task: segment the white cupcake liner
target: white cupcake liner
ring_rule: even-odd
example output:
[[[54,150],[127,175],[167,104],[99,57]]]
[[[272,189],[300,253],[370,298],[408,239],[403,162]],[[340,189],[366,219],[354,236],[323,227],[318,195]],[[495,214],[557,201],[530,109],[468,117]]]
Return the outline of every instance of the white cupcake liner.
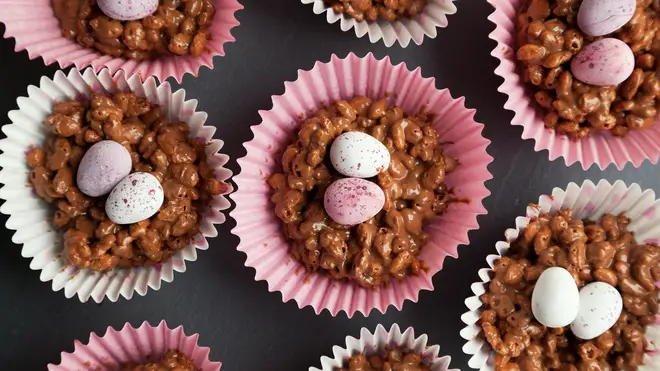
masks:
[[[364,353],[369,355],[383,351],[386,347],[390,349],[395,348],[401,348],[406,351],[410,351],[420,354],[425,363],[431,365],[431,371],[460,371],[458,370],[449,370],[449,365],[452,357],[447,356],[439,357],[440,346],[436,345],[431,346],[427,344],[428,336],[424,334],[416,338],[412,327],[407,328],[402,334],[399,326],[395,323],[388,332],[380,323],[376,328],[373,334],[366,328],[361,328],[359,339],[349,336],[346,337],[345,347],[333,346],[333,358],[323,356],[321,359],[321,368],[310,367],[308,371],[334,371],[340,367],[344,367],[349,358],[360,353]]]
[[[171,330],[165,321],[161,321],[158,326],[151,326],[146,320],[140,327],[134,328],[127,322],[120,331],[109,327],[102,337],[92,333],[88,342],[84,344],[79,341],[74,341],[74,351],[70,353],[62,352],[60,364],[48,364],[48,371],[117,371],[122,364],[152,362],[157,360],[170,350],[175,350],[185,355],[202,371],[219,371],[222,363],[209,360],[210,348],[198,345],[199,334],[186,335],[181,325]]]
[[[375,22],[363,21],[359,22],[347,15],[335,13],[331,8],[326,6],[323,0],[300,0],[304,4],[313,4],[313,10],[315,14],[326,13],[327,23],[333,24],[339,21],[341,30],[346,32],[354,29],[356,36],[360,38],[368,34],[369,39],[371,43],[376,43],[382,39],[386,46],[391,47],[397,41],[404,49],[412,40],[416,45],[421,45],[425,36],[434,39],[437,35],[437,28],[444,28],[448,26],[447,16],[457,13],[457,9],[452,0],[429,0],[422,13],[411,19],[405,18],[392,22],[380,18]]]
[[[597,185],[587,179],[580,187],[575,183],[570,183],[565,190],[557,188],[554,189],[551,196],[544,195],[539,198],[538,205],[528,205],[525,217],[516,217],[516,228],[506,230],[505,234],[506,240],[496,243],[497,254],[489,255],[486,260],[489,267],[479,270],[478,274],[481,281],[470,285],[474,295],[464,301],[469,310],[460,317],[467,326],[460,331],[461,337],[467,341],[463,347],[464,353],[472,356],[468,363],[469,367],[483,371],[494,371],[494,353],[482,334],[482,329],[478,323],[482,309],[479,297],[486,292],[487,285],[491,278],[489,274],[498,259],[506,255],[510,247],[510,241],[515,241],[532,219],[546,212],[553,213],[564,208],[572,208],[574,217],[578,219],[598,220],[605,214],[615,215],[623,213],[632,220],[627,229],[635,233],[635,237],[638,242],[651,243],[660,243],[660,202],[652,190],[642,190],[638,184],[627,185],[620,180],[612,184],[602,179]],[[655,324],[648,327],[646,335],[649,346],[645,359],[645,365],[641,366],[638,371],[656,371],[660,369],[660,315],[657,315]]]
[[[184,261],[196,261],[197,249],[208,250],[207,238],[218,236],[214,224],[224,223],[225,217],[222,212],[231,205],[223,195],[215,197],[210,203],[200,222],[201,236],[197,235],[192,242],[166,262],[158,265],[127,269],[116,269],[106,272],[99,272],[88,269],[80,269],[67,264],[63,256],[62,232],[55,229],[50,222],[53,212],[52,206],[37,196],[29,185],[30,169],[26,162],[25,155],[31,147],[41,145],[48,133],[43,123],[51,112],[55,102],[90,97],[94,92],[109,93],[120,91],[132,91],[167,110],[170,120],[178,120],[189,123],[192,135],[209,143],[206,152],[217,179],[225,182],[233,173],[224,167],[230,157],[219,153],[224,141],[212,139],[216,129],[212,126],[204,126],[208,114],[196,111],[197,100],[185,100],[185,93],[182,89],[172,94],[169,83],[157,84],[153,77],[142,83],[139,76],[135,75],[127,80],[122,71],[112,76],[106,69],[97,74],[90,67],[82,74],[74,68],[66,75],[59,70],[52,79],[42,76],[39,87],[28,86],[28,97],[21,97],[16,100],[20,109],[8,112],[12,125],[3,125],[2,130],[8,138],[0,140],[0,168],[0,185],[0,199],[6,200],[0,208],[1,213],[9,216],[6,225],[7,229],[16,231],[11,239],[14,243],[22,245],[22,257],[31,258],[30,269],[40,271],[41,282],[51,281],[54,292],[63,289],[67,299],[77,295],[81,302],[87,302],[90,298],[99,303],[106,297],[114,303],[121,296],[130,299],[136,291],[141,296],[146,294],[149,287],[155,290],[160,289],[162,281],[172,282],[174,271],[183,272],[187,269]]]

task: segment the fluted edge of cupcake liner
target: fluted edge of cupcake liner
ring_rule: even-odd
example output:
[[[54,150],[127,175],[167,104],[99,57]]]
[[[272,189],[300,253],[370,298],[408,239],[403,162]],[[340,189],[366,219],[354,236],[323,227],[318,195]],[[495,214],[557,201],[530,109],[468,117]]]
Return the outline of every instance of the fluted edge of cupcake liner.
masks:
[[[311,305],[317,314],[326,309],[334,316],[344,310],[349,318],[359,311],[367,317],[374,308],[384,313],[391,304],[400,311],[406,299],[416,303],[421,290],[433,290],[432,276],[440,270],[446,256],[458,257],[458,245],[468,245],[468,232],[478,228],[477,216],[488,213],[481,202],[490,194],[484,183],[493,177],[486,167],[494,160],[485,150],[490,142],[482,136],[483,125],[474,121],[475,110],[465,108],[463,98],[453,99],[448,90],[437,90],[434,79],[422,77],[420,69],[408,70],[405,64],[392,65],[388,57],[378,60],[371,53],[362,58],[351,53],[345,59],[333,55],[328,63],[317,62],[312,70],[300,71],[296,82],[285,82],[285,94],[272,97],[273,109],[260,112],[263,122],[251,128],[255,138],[244,144],[248,155],[238,160],[241,171],[234,179],[239,189],[232,197],[237,206],[230,214],[238,223],[232,232],[241,239],[238,249],[247,255],[245,266],[256,269],[255,279],[267,281],[269,290],[281,292],[283,301],[295,300],[300,308]],[[347,99],[361,95],[377,98],[389,95],[390,103],[400,106],[405,112],[413,113],[425,106],[426,111],[437,113],[433,125],[439,133],[444,152],[459,159],[460,166],[446,177],[446,184],[453,189],[457,198],[471,200],[467,203],[453,203],[445,214],[432,220],[425,229],[432,236],[420,256],[428,270],[428,274],[422,274],[376,289],[364,288],[353,282],[339,281],[321,273],[310,274],[289,255],[289,244],[282,234],[280,221],[275,215],[266,179],[277,170],[283,148],[287,146],[304,118],[336,100]]]
[[[161,82],[171,76],[180,83],[186,74],[197,76],[202,66],[213,70],[213,57],[225,55],[225,45],[236,40],[231,34],[232,29],[240,24],[235,16],[235,12],[244,8],[237,0],[213,0],[216,9],[213,24],[207,33],[211,35],[207,43],[207,51],[198,57],[188,56],[169,56],[151,61],[138,61],[104,55],[92,49],[86,48],[62,36],[62,32],[52,10],[50,1],[24,0],[20,1],[10,0],[0,0],[0,22],[5,24],[5,38],[14,38],[16,43],[15,51],[26,50],[30,59],[41,57],[46,66],[57,62],[62,69],[73,65],[80,70],[91,65],[97,73],[106,67],[112,74],[123,70],[127,77],[137,75],[144,80],[154,75]]]
[[[56,230],[51,223],[53,207],[38,197],[29,183],[30,169],[24,156],[34,146],[41,145],[48,134],[44,123],[56,102],[72,99],[89,98],[94,92],[109,93],[120,91],[131,91],[166,109],[170,120],[178,120],[189,123],[191,135],[208,143],[206,150],[209,164],[213,167],[216,180],[227,181],[233,173],[224,167],[230,157],[220,152],[225,142],[213,138],[216,128],[212,126],[205,126],[208,114],[196,110],[198,101],[186,99],[185,90],[172,91],[168,82],[158,85],[153,77],[143,82],[135,75],[127,79],[123,71],[113,75],[106,69],[97,74],[89,67],[82,74],[74,68],[66,75],[61,71],[57,71],[53,79],[43,76],[38,87],[32,85],[27,88],[28,96],[17,99],[19,109],[10,111],[8,115],[12,123],[1,128],[8,138],[0,140],[0,185],[0,199],[5,200],[0,212],[8,216],[6,228],[15,231],[11,241],[22,246],[21,253],[23,257],[31,259],[30,268],[40,272],[40,280],[44,282],[51,281],[53,291],[63,290],[67,299],[77,295],[81,302],[87,302],[90,298],[99,304],[106,297],[114,303],[121,296],[129,300],[135,292],[142,296],[150,289],[159,290],[162,282],[172,282],[175,272],[186,272],[186,261],[196,261],[197,249],[206,250],[209,246],[207,239],[218,235],[214,224],[223,224],[226,218],[222,211],[231,206],[225,195],[232,190],[230,185],[224,194],[213,198],[200,221],[200,235],[196,235],[192,242],[161,265],[139,267],[128,269],[119,268],[104,272],[77,268],[67,264],[63,255],[62,231]]]
[[[199,334],[186,335],[182,326],[170,329],[164,320],[156,326],[152,326],[146,321],[138,328],[132,327],[130,323],[126,323],[120,331],[108,326],[105,334],[101,336],[92,333],[88,342],[84,344],[79,341],[74,341],[74,350],[70,352],[62,352],[60,363],[48,365],[48,371],[69,371],[73,370],[88,371],[107,371],[116,370],[118,366],[128,363],[140,363],[157,361],[161,357],[169,350],[175,350],[189,357],[200,371],[219,371],[222,364],[218,362],[212,362],[209,358],[211,348],[199,346],[198,342]]]
[[[308,371],[332,371],[345,366],[349,359],[359,353],[371,354],[381,352],[386,349],[391,349],[400,348],[405,351],[413,352],[420,355],[424,363],[431,366],[431,371],[459,371],[448,369],[452,358],[449,356],[439,356],[440,348],[438,345],[428,345],[428,336],[425,334],[415,337],[414,329],[411,326],[402,333],[399,324],[394,323],[388,332],[380,323],[372,334],[366,327],[361,329],[359,339],[348,335],[346,338],[344,346],[333,346],[331,358],[326,356],[321,357],[321,368],[310,367]]]
[[[567,136],[558,134],[553,129],[547,129],[544,125],[542,112],[535,104],[533,96],[528,92],[528,86],[522,81],[515,58],[515,22],[516,12],[521,0],[487,0],[495,8],[488,18],[495,26],[495,30],[488,37],[498,43],[491,53],[500,63],[493,73],[505,79],[497,90],[508,97],[504,107],[515,114],[510,124],[523,127],[522,138],[535,140],[534,150],[538,152],[547,150],[551,162],[562,157],[567,167],[577,162],[586,170],[595,164],[602,170],[613,164],[621,171],[629,162],[636,168],[648,159],[652,164],[656,164],[660,158],[660,118],[657,118],[653,127],[645,130],[633,130],[625,137],[616,137],[607,132],[594,133],[576,142]]]
[[[345,32],[353,29],[358,39],[367,35],[371,43],[376,43],[382,40],[386,46],[390,47],[398,42],[401,47],[406,48],[411,41],[420,46],[426,36],[432,39],[437,36],[437,29],[448,27],[448,21],[447,16],[457,13],[457,9],[454,0],[429,0],[422,13],[410,19],[407,18],[391,22],[379,18],[376,22],[358,21],[344,14],[336,14],[331,8],[326,6],[323,0],[300,0],[304,4],[313,4],[313,12],[318,15],[326,12],[326,19],[329,24],[339,23],[341,30]]]
[[[486,257],[488,268],[479,269],[478,274],[481,281],[472,284],[471,289],[474,295],[465,300],[468,311],[462,315],[461,319],[466,326],[460,332],[461,337],[466,340],[462,351],[471,357],[467,364],[470,368],[486,371],[494,371],[494,352],[485,339],[479,321],[482,310],[482,304],[479,298],[485,292],[491,279],[490,274],[497,260],[506,255],[512,242],[523,232],[531,220],[546,212],[552,213],[564,208],[572,208],[574,217],[578,219],[598,220],[605,214],[623,214],[632,219],[628,229],[633,232],[637,241],[647,243],[660,243],[660,203],[653,190],[643,190],[636,182],[628,186],[623,181],[617,181],[612,184],[603,179],[596,184],[587,179],[581,186],[570,182],[566,189],[554,188],[552,194],[540,196],[538,203],[527,206],[526,215],[515,219],[515,228],[505,230],[505,241],[500,241],[495,244],[496,253]],[[658,314],[656,324],[649,326],[646,335],[649,345],[645,358],[645,365],[639,368],[639,371],[650,371],[660,369],[660,314]]]

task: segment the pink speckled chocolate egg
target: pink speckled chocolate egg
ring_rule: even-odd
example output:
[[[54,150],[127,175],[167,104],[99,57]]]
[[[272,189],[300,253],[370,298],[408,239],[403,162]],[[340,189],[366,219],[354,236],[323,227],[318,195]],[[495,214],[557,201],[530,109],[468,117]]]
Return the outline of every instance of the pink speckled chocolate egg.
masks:
[[[97,197],[109,193],[115,186],[119,182],[130,173],[132,166],[132,162],[130,154],[126,148],[117,142],[109,140],[105,140],[96,143],[87,150],[82,158],[77,171],[77,185],[81,192],[92,197]]]
[[[100,9],[109,17],[117,20],[124,21],[136,20],[144,18],[154,13],[158,6],[160,0],[97,0],[97,3]]]
[[[355,225],[364,222],[377,214],[383,208],[385,200],[385,196],[381,188],[375,183],[363,179],[355,178],[345,178],[333,182],[327,189],[324,196],[324,204],[325,210],[329,217],[337,223],[344,225]]]
[[[618,30],[631,20],[636,10],[636,0],[583,0],[578,12],[578,24],[582,31],[591,36],[601,36],[609,34]]]
[[[149,218],[158,212],[164,200],[164,192],[159,180],[149,173],[137,172],[129,175],[120,181],[111,192],[106,200],[105,209],[106,213],[110,220],[117,224],[132,224]]]
[[[594,42],[584,47],[571,63],[571,70],[575,78],[585,83],[598,86],[610,86],[617,85],[623,82],[632,74],[635,64],[635,57],[630,47],[624,42],[618,39],[612,38],[605,38]]]

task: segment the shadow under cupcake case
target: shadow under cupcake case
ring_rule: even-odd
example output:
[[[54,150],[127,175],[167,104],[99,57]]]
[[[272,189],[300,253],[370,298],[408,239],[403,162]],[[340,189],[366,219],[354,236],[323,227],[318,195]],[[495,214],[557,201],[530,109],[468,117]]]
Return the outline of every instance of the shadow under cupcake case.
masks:
[[[421,290],[433,290],[432,276],[441,270],[446,256],[458,258],[458,245],[469,245],[468,232],[478,228],[477,216],[488,213],[481,202],[490,194],[484,183],[492,178],[487,167],[493,160],[486,150],[490,142],[481,135],[484,126],[474,121],[475,110],[465,108],[464,98],[454,99],[447,90],[437,90],[434,79],[423,77],[420,68],[410,71],[405,64],[393,65],[387,57],[380,60],[369,54],[362,58],[351,53],[343,59],[333,54],[329,62],[317,62],[310,71],[299,71],[297,81],[285,83],[285,94],[272,97],[273,107],[260,113],[263,122],[251,128],[255,138],[245,144],[248,155],[238,161],[242,172],[234,177],[236,208],[231,213],[237,224],[232,232],[240,238],[238,249],[247,255],[246,266],[256,270],[255,280],[267,280],[269,291],[280,291],[284,302],[294,299],[300,308],[311,306],[318,315],[325,309],[334,317],[343,311],[350,319],[357,311],[368,317],[373,309],[385,313],[390,305],[401,311],[406,300],[417,302]],[[236,0],[211,0],[216,10],[205,51],[199,56],[171,56],[143,61],[110,57],[61,37],[51,37],[61,32],[48,1],[0,1],[0,21],[6,25],[6,36],[16,38],[16,50],[27,50],[31,58],[42,57],[47,65],[57,61],[61,67],[76,65],[67,75],[58,70],[53,79],[42,77],[39,87],[28,86],[28,97],[18,98],[19,110],[8,113],[12,123],[1,128],[8,138],[0,141],[2,213],[8,215],[7,228],[16,231],[11,241],[22,245],[22,256],[31,258],[30,269],[40,271],[41,281],[51,281],[54,292],[63,289],[67,299],[77,295],[81,302],[130,299],[134,292],[144,296],[150,287],[159,291],[162,281],[171,282],[175,271],[185,272],[185,261],[195,261],[197,249],[208,249],[207,239],[218,235],[214,225],[225,222],[223,211],[229,208],[229,186],[212,199],[201,215],[199,235],[163,264],[100,271],[72,267],[62,252],[61,234],[51,225],[51,207],[25,186],[30,169],[26,156],[48,136],[44,124],[57,101],[91,99],[93,94],[131,92],[159,106],[169,120],[188,124],[191,137],[203,142],[213,177],[224,184],[233,175],[224,166],[230,157],[219,153],[224,143],[214,138],[215,127],[205,125],[207,114],[196,111],[197,101],[186,101],[185,91],[172,92],[167,81],[159,86],[154,77],[162,81],[169,76],[180,82],[186,72],[196,76],[202,66],[212,67],[212,56],[224,55],[223,45],[234,40],[229,31],[239,24],[233,14],[242,7]],[[334,119],[353,120],[363,132],[380,125],[389,130],[384,113],[371,117],[371,109],[382,101],[387,112],[402,111],[410,126],[420,117],[428,120],[431,135],[440,145],[434,161],[442,163],[442,189],[448,201],[445,209],[423,224],[428,239],[419,251],[419,271],[385,285],[335,279],[327,272],[310,271],[310,261],[293,254],[292,239],[297,234],[282,226],[280,205],[273,204],[273,177],[284,167],[282,154],[302,125],[325,118],[317,112],[340,112]],[[538,206],[530,207],[526,218],[516,218],[517,230],[506,230],[507,241],[496,244],[498,254],[487,257],[489,268],[478,272],[483,282],[471,285],[475,296],[466,300],[469,312],[461,316],[467,327],[461,331],[470,368],[494,370],[495,354],[481,332],[483,310],[479,296],[487,292],[492,271],[527,226],[545,213],[555,214],[572,207],[575,218],[597,220],[605,214],[624,214],[632,220],[628,228],[641,243],[654,244],[660,240],[655,231],[657,208],[654,193],[633,185],[586,182],[581,188],[573,183],[565,190],[554,189],[552,196],[541,196]],[[613,162],[619,170],[629,161],[637,168],[646,158],[655,163],[660,155],[656,128],[633,132],[622,139],[596,133],[575,143],[545,129],[537,109],[533,107],[517,71],[514,56],[514,15],[522,0],[488,0],[496,9],[489,19],[497,25],[491,37],[499,43],[493,55],[502,61],[495,73],[506,79],[500,90],[510,96],[505,108],[516,111],[512,124],[524,126],[523,138],[535,138],[535,150],[548,149],[551,161],[563,155],[568,165],[580,161],[585,169],[595,163],[602,169]],[[219,370],[221,363],[209,361],[209,349],[197,345],[198,334],[187,336],[181,327],[170,329],[164,321],[155,327],[146,322],[136,329],[127,323],[120,331],[110,328],[102,337],[92,334],[87,345],[76,341],[73,353],[62,353],[61,363],[48,365],[48,370],[102,370],[147,362],[178,362],[204,371]],[[403,332],[396,324],[388,331],[379,324],[373,333],[363,328],[359,339],[347,337],[345,347],[333,347],[333,358],[322,357],[320,370],[327,371],[387,362],[405,362],[434,371],[448,371],[450,357],[439,357],[439,346],[427,346],[427,335],[415,337],[412,327]],[[358,37],[368,35],[372,44],[382,39],[387,47],[397,42],[403,47],[437,36],[437,28],[447,27],[447,16],[457,12],[453,0],[431,0],[410,19],[367,21],[360,18],[374,16],[367,7],[362,14],[338,0],[333,7],[323,0],[302,0],[302,4],[312,4],[315,14],[325,13],[328,23],[339,22],[343,32],[353,29]],[[643,371],[660,368],[656,345],[660,334],[656,320],[647,327]],[[421,140],[402,126],[401,131],[411,150]],[[370,114],[351,113],[359,104],[368,99]],[[393,226],[375,219],[369,222],[382,229]],[[396,147],[396,136],[382,141]],[[346,229],[332,222],[323,228]],[[383,202],[395,202],[388,193]],[[27,27],[37,21],[41,27]],[[411,167],[404,159],[399,165]],[[301,130],[298,140],[305,141]]]

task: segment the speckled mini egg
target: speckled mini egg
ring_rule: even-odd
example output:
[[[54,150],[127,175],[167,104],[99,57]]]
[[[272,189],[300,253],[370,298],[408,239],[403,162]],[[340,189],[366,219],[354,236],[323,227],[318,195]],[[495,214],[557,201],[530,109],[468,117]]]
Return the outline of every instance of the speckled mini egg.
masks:
[[[618,39],[612,38],[605,38],[587,45],[578,53],[571,63],[571,70],[575,78],[585,83],[598,86],[612,86],[617,85],[623,82],[632,74],[635,64],[635,57],[630,47],[624,42]]]
[[[546,326],[552,328],[560,328],[570,325],[576,318],[579,310],[580,296],[577,286],[572,276],[566,269],[559,267],[552,267],[545,270],[538,279],[534,288],[532,296],[532,312],[537,321]]]
[[[164,197],[163,189],[157,178],[148,173],[138,172],[129,175],[120,181],[111,192],[106,200],[105,209],[106,213],[110,220],[117,224],[132,224],[149,218],[158,212],[163,203]]]
[[[581,30],[587,34],[594,37],[606,35],[616,31],[622,27],[632,19],[636,9],[636,0],[583,0],[578,12],[578,24]]]
[[[127,149],[117,142],[109,140],[105,140],[96,143],[88,149],[81,160],[77,172],[77,185],[81,192],[92,197],[97,197],[109,193],[115,186],[120,181],[130,173],[132,166],[132,162],[130,154]]]
[[[365,133],[352,131],[344,133],[338,136],[334,141],[330,150],[330,159],[333,166],[338,172],[348,177],[367,178],[373,177],[388,169],[390,162],[390,154],[386,147],[382,143],[372,136]]]
[[[589,340],[594,339],[610,329],[616,323],[620,316],[623,308],[622,297],[619,291],[614,287],[604,282],[594,282],[584,286],[579,292],[580,304],[578,315],[571,325],[571,330],[576,337],[585,340]]]
[[[385,197],[383,191],[377,184],[360,178],[344,178],[333,182],[327,189],[324,196],[324,204],[325,210],[329,217],[337,223],[344,225],[354,225],[362,223],[376,215],[384,207]]]
[[[154,13],[159,5],[159,0],[96,0],[99,7],[107,16],[116,20],[125,21],[136,20],[144,18]]]

